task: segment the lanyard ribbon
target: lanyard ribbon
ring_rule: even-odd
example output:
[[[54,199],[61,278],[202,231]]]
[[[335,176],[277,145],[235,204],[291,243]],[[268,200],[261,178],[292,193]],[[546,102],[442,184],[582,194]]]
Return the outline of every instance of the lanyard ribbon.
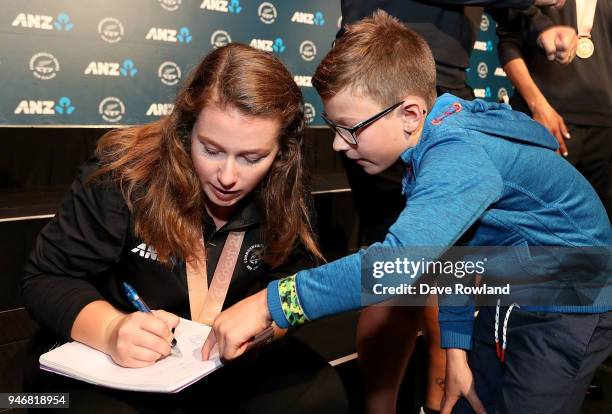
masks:
[[[576,0],[577,29],[579,37],[590,37],[590,35],[593,25],[597,0]]]
[[[190,309],[192,320],[212,326],[215,317],[221,312],[239,255],[245,232],[230,232],[225,243],[209,287],[207,283],[207,276],[206,257],[204,241],[200,238],[200,243],[195,255],[195,260],[187,261],[186,266]]]

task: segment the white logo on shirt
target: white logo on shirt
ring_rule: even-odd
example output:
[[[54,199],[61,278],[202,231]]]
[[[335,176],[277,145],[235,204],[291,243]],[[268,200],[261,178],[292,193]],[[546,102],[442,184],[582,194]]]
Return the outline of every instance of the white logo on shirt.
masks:
[[[243,257],[243,261],[247,269],[253,271],[260,267],[261,263],[262,263],[263,249],[264,248],[263,244],[254,244],[247,249]]]
[[[136,247],[131,250],[131,252],[136,253],[138,253],[140,257],[142,257],[146,259],[157,260],[157,253],[153,246],[148,246],[144,243],[141,243]]]

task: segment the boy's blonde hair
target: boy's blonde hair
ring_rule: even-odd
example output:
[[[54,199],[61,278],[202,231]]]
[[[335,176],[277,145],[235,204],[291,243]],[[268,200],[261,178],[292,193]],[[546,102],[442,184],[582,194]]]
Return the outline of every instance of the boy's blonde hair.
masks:
[[[436,100],[436,72],[435,63],[430,49],[422,37],[395,18],[381,10],[377,10],[372,16],[347,26],[344,35],[336,41],[334,46],[323,59],[316,69],[312,82],[323,100],[329,99],[345,89],[358,96],[368,97],[383,106],[392,105],[407,95],[415,95],[424,99],[430,110]]]

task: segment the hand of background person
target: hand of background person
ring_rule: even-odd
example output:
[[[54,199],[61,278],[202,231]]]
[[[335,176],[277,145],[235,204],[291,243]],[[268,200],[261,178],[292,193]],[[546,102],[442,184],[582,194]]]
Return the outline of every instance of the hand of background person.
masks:
[[[446,356],[445,394],[441,404],[440,414],[450,414],[457,401],[462,397],[466,398],[476,414],[486,414],[486,410],[476,393],[474,385],[473,376],[468,364],[466,351],[462,349],[447,349]]]
[[[114,319],[107,328],[108,345],[109,353],[114,362],[123,367],[138,368],[152,365],[158,360],[170,354],[171,350],[170,344],[173,338],[172,328],[176,327],[180,320],[178,316],[162,310],[155,310],[151,313],[135,312],[119,316]]]
[[[267,303],[267,288],[239,302],[222,312],[216,317],[209,335],[202,348],[202,359],[207,360],[210,358],[214,345],[217,344],[220,357],[225,360],[231,360],[237,358],[245,352],[254,336],[262,332],[268,328],[272,322]]]
[[[555,137],[559,143],[560,146],[558,152],[566,158],[568,155],[568,151],[565,143],[565,139],[569,139],[570,135],[563,119],[549,103],[546,99],[542,97],[530,108],[532,112],[533,119],[545,126]]]
[[[535,0],[534,3],[535,6],[545,6],[552,7],[556,9],[559,9],[563,7],[566,1],[567,0]]]
[[[565,65],[570,63],[575,58],[578,39],[576,31],[573,27],[558,25],[557,26],[553,26],[545,30],[538,36],[537,41],[538,46],[542,48],[547,57],[548,60],[553,61],[553,60]]]

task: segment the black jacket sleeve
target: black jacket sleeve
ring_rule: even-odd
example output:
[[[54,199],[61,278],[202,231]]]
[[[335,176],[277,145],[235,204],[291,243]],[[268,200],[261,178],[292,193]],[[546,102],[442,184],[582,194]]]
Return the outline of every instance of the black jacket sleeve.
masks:
[[[487,10],[497,22],[497,34],[499,38],[498,51],[500,62],[503,65],[516,58],[522,57],[522,50],[527,47],[532,48],[538,48],[537,43],[537,39],[541,33],[554,25],[551,19],[547,16],[535,5],[524,10],[511,9],[501,10]]]
[[[315,267],[321,264],[317,262],[313,256],[306,249],[302,244],[299,244],[288,257],[283,264],[273,269],[266,275],[267,277],[263,284],[264,288],[270,281],[288,276],[296,273],[299,271]]]
[[[99,181],[85,182],[98,166],[96,159],[91,159],[82,167],[53,219],[43,229],[38,236],[35,247],[26,263],[22,283],[22,294],[26,308],[41,325],[65,339],[69,339],[74,320],[83,307],[92,301],[104,299],[91,282],[91,278],[109,268],[120,260],[130,220],[129,210],[117,186]]]

